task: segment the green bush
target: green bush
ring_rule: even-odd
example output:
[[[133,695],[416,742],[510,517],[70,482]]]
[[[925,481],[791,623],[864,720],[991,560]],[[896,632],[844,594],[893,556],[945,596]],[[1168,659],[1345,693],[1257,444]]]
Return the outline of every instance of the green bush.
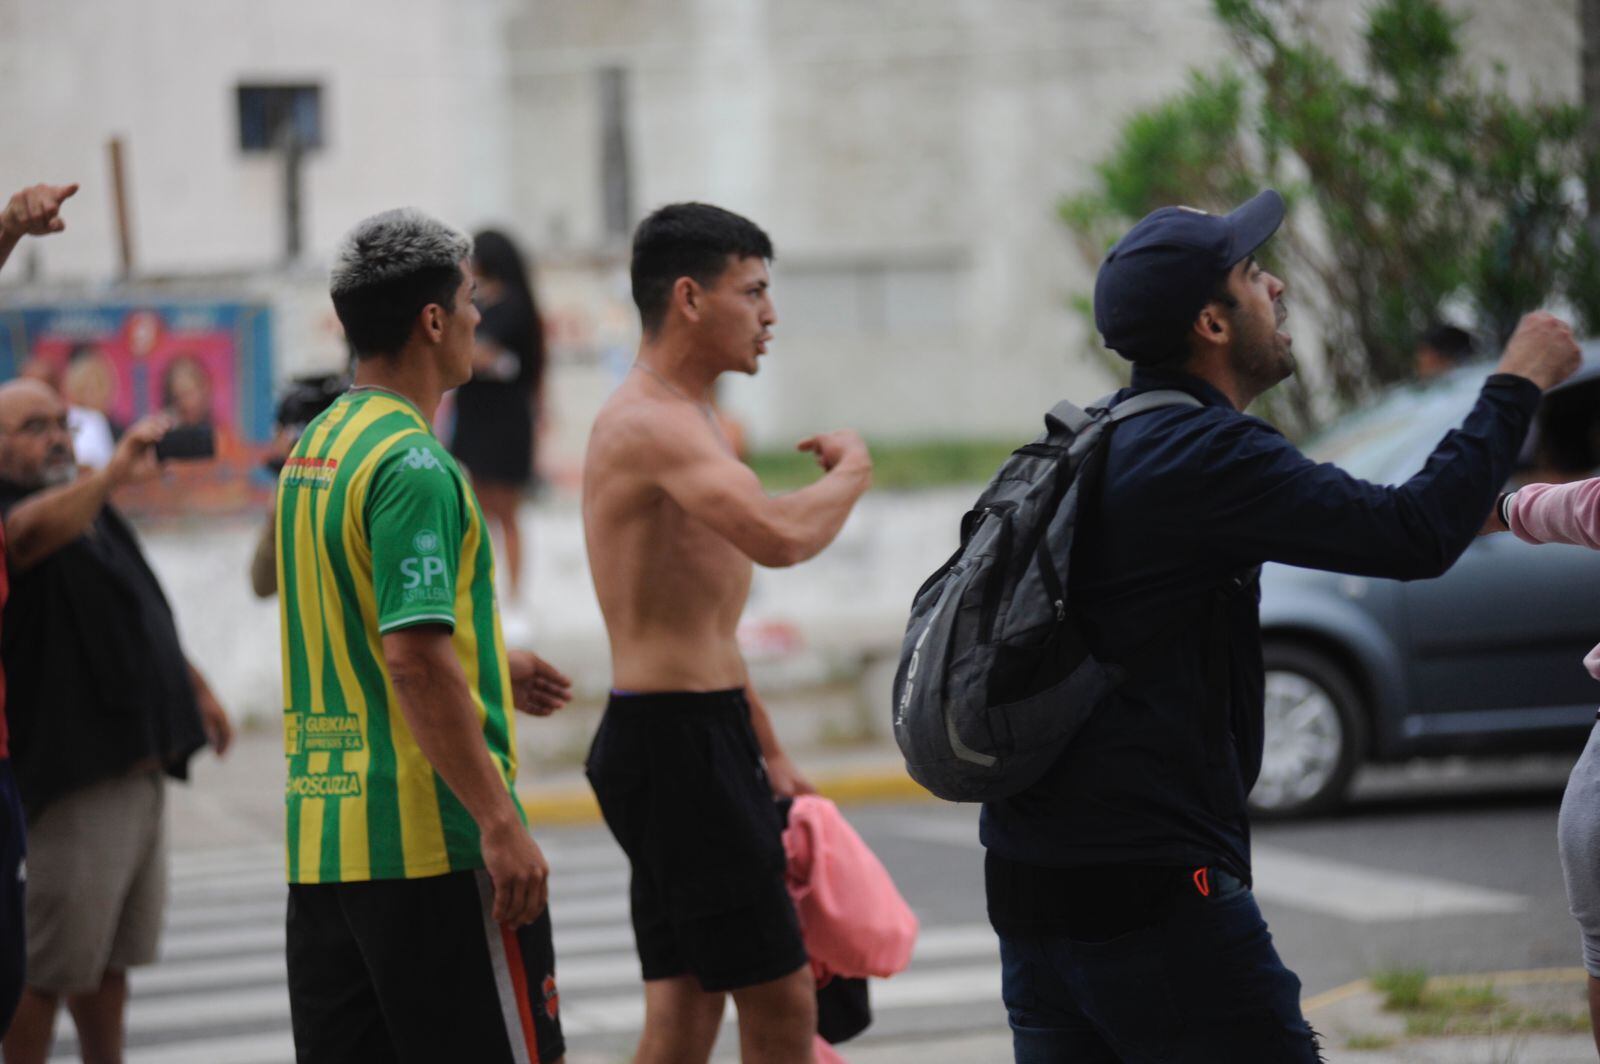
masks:
[[[1089,192],[1062,203],[1060,214],[1088,262],[1098,262],[1114,237],[1151,209],[1180,202],[1225,211],[1266,185],[1282,189],[1291,203],[1291,218],[1269,249],[1291,279],[1312,282],[1319,299],[1291,298],[1292,318],[1316,320],[1337,405],[1352,405],[1381,385],[1408,377],[1416,337],[1449,308],[1470,307],[1471,325],[1496,341],[1508,336],[1520,315],[1558,297],[1572,304],[1584,332],[1600,328],[1600,247],[1589,233],[1583,178],[1595,170],[1595,157],[1585,148],[1582,107],[1565,103],[1512,101],[1502,71],[1475,68],[1458,42],[1462,20],[1436,0],[1379,0],[1368,9],[1360,61],[1346,69],[1322,45],[1312,0],[1213,0],[1215,11],[1232,38],[1238,65],[1219,73],[1194,75],[1184,92],[1128,119]],[[1302,381],[1279,390],[1272,413],[1293,428],[1309,428],[1316,411]]]

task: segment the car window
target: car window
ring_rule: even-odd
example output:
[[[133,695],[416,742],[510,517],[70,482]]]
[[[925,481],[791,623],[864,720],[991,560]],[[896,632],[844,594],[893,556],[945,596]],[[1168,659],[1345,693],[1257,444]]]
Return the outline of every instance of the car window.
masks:
[[[1444,434],[1459,424],[1473,404],[1488,367],[1468,367],[1432,383],[1403,385],[1390,389],[1365,408],[1343,417],[1309,440],[1302,450],[1315,460],[1334,463],[1357,477],[1377,483],[1400,483],[1417,472]],[[1520,455],[1511,483],[1563,482],[1600,474],[1600,365],[1590,351],[1587,365],[1567,384],[1545,396]]]
[[[1600,471],[1600,377],[1574,384],[1549,394],[1542,403],[1528,440],[1519,459],[1514,483],[1552,482],[1559,483],[1586,478]]]
[[[1366,408],[1340,419],[1308,441],[1302,450],[1315,461],[1333,463],[1355,476],[1380,484],[1409,477],[1417,468],[1406,468],[1406,462],[1421,446],[1423,458],[1442,435],[1465,415],[1482,384],[1482,373],[1453,373],[1448,379],[1425,385],[1404,385],[1392,389]]]

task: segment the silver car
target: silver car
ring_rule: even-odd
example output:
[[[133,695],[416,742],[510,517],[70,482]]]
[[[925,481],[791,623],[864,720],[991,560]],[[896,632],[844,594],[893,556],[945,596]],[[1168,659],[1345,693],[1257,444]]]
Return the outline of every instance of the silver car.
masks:
[[[1595,720],[1600,688],[1580,660],[1600,639],[1600,552],[1572,546],[1532,546],[1505,534],[1477,539],[1448,573],[1437,579],[1409,582],[1356,577],[1271,565],[1263,569],[1261,610],[1266,676],[1265,757],[1250,803],[1257,815],[1290,816],[1326,811],[1339,805],[1359,764],[1434,755],[1579,750]],[[1398,387],[1337,423],[1306,445],[1306,453],[1374,483],[1401,483],[1419,470],[1440,438],[1465,417],[1491,367],[1471,365],[1429,384]],[[1511,484],[1579,479],[1600,473],[1600,346],[1587,346],[1580,372],[1545,396]]]

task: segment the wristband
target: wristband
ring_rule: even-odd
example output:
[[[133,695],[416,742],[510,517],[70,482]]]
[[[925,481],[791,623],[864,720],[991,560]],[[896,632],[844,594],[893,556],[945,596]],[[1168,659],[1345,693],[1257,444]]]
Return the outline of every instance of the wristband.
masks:
[[[1496,502],[1496,507],[1500,521],[1508,530],[1511,526],[1509,516],[1509,504],[1516,491],[1501,493]]]

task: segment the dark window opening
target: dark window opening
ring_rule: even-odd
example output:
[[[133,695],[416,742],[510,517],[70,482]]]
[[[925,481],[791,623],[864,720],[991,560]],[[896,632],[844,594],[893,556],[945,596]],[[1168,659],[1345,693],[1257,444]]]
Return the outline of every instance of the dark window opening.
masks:
[[[321,87],[317,85],[240,85],[237,89],[240,147],[244,152],[264,152],[283,148],[292,138],[302,150],[323,147]]]

